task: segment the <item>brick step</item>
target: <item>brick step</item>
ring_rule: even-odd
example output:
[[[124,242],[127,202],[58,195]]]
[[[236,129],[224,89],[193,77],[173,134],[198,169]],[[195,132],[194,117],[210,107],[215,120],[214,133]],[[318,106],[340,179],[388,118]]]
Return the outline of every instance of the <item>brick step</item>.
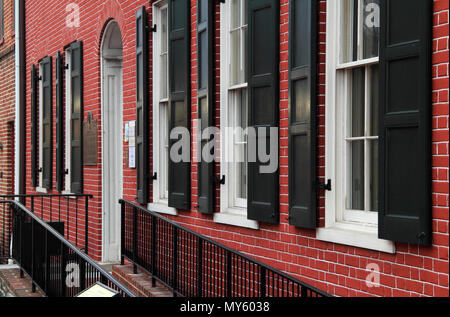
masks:
[[[133,265],[114,265],[112,268],[112,275],[121,283],[136,295],[139,297],[173,297],[172,293],[169,289],[159,282],[157,282],[155,287],[152,287],[152,277],[146,272],[139,268],[138,269],[138,274],[133,274]]]

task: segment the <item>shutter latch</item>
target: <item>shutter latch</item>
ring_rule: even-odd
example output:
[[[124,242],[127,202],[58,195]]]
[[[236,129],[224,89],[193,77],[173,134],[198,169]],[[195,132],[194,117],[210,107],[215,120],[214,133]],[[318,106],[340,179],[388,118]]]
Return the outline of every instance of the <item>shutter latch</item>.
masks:
[[[153,33],[157,32],[157,25],[155,24],[154,23],[153,27],[148,26],[147,29],[148,32],[152,32]]]
[[[221,185],[225,185],[226,179],[225,175],[224,177],[223,175],[221,179],[217,178],[215,180],[216,183]]]
[[[153,175],[152,177],[151,175],[151,179],[153,180],[157,180],[158,178],[157,179],[157,175],[156,171]]]
[[[332,190],[332,186],[331,179],[328,179],[327,183],[321,183],[321,182],[318,184],[319,188],[320,189],[328,191],[331,191]]]

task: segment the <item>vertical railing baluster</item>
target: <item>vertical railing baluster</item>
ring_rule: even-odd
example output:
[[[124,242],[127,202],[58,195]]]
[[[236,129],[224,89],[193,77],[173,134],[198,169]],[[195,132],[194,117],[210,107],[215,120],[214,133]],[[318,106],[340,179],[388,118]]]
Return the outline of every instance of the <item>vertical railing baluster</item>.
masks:
[[[152,223],[152,251],[152,263],[151,267],[152,273],[152,286],[155,287],[156,285],[156,281],[155,277],[156,277],[158,273],[157,264],[157,221],[156,217],[152,216],[151,215]]]
[[[60,266],[60,281],[61,293],[61,297],[65,297],[66,293],[66,287],[67,287],[66,283],[66,279],[65,275],[66,271],[66,261],[65,246],[63,242],[61,240],[61,245],[60,250],[61,254],[60,255],[61,259]]]
[[[138,249],[137,240],[137,208],[135,207],[133,207],[133,270],[134,274],[137,274],[137,265],[136,267],[137,259],[137,253]]]
[[[32,288],[32,292],[35,293],[36,289],[34,281],[35,281],[35,243],[34,238],[35,234],[34,227],[34,222],[35,222],[32,218],[31,221],[31,270]]]
[[[198,246],[197,261],[197,297],[202,297],[202,278],[203,260],[202,253],[203,245],[201,237],[198,237],[198,241],[197,242]]]
[[[49,264],[50,258],[49,250],[48,235],[48,230],[45,230],[45,283],[44,285],[45,293],[48,293],[48,286],[50,278],[49,276],[50,270],[50,262]]]
[[[266,271],[265,267],[261,266],[260,269],[260,293],[262,294],[259,296],[263,298],[266,297]]]
[[[121,206],[121,265],[124,265],[125,238],[125,205],[123,201],[120,202]]]
[[[89,236],[88,234],[89,230],[89,197],[87,196],[85,196],[85,253],[88,254]]]
[[[231,251],[228,250],[227,253],[227,277],[226,275],[227,280],[226,285],[227,293],[227,297],[229,297],[229,299],[232,295],[232,255]]]
[[[79,199],[78,195],[75,200],[75,244],[77,248],[78,246],[78,197]]]
[[[173,274],[172,284],[174,297],[178,296],[177,295],[176,293],[177,289],[178,277],[178,230],[176,226],[173,226],[173,270],[172,274]]]

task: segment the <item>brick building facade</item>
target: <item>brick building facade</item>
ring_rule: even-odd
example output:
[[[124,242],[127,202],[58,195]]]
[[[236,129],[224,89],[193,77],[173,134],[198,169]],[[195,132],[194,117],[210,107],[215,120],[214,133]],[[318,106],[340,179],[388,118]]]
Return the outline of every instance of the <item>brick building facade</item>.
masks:
[[[291,0],[264,1],[276,15],[264,16],[271,21],[279,21],[275,34],[267,34],[280,40],[265,47],[268,52],[279,46],[277,54],[261,56],[262,61],[278,58],[273,66],[278,70],[271,74],[279,78],[271,87],[279,97],[274,107],[277,117],[272,125],[279,128],[279,175],[269,179],[267,187],[277,183],[276,190],[271,188],[268,196],[274,196],[278,219],[267,221],[254,220],[262,215],[245,217],[246,208],[241,206],[230,216],[227,191],[222,188],[232,182],[237,186],[254,182],[243,176],[237,179],[219,163],[215,164],[215,178],[226,174],[225,184],[208,183],[213,193],[206,194],[208,201],[212,200],[212,214],[202,211],[198,163],[192,163],[188,166],[168,165],[188,174],[188,199],[190,208],[176,208],[170,188],[175,186],[169,176],[161,175],[164,159],[158,155],[164,151],[163,137],[167,127],[159,128],[167,118],[165,107],[171,99],[176,80],[166,88],[163,80],[166,67],[185,79],[179,88],[188,107],[188,127],[194,131],[201,112],[202,89],[208,86],[207,98],[214,100],[212,122],[218,128],[228,117],[223,113],[241,103],[229,100],[245,99],[246,90],[255,88],[244,81],[245,45],[232,44],[236,51],[229,53],[226,28],[244,43],[246,30],[256,27],[242,17],[247,12],[245,2],[227,1],[213,5],[210,14],[210,55],[212,59],[208,72],[209,82],[205,87],[198,76],[203,54],[199,53],[202,20],[197,0],[188,1],[188,15],[184,16],[183,10],[171,12],[165,1],[141,1],[109,0],[100,2],[84,1],[75,2],[50,0],[26,2],[26,53],[27,76],[26,153],[36,152],[26,158],[27,194],[42,193],[80,192],[95,195],[90,205],[89,242],[90,256],[105,262],[117,260],[119,211],[114,202],[121,198],[148,203],[148,208],[165,214],[171,219],[299,278],[333,295],[346,296],[449,296],[449,235],[448,86],[449,66],[448,1],[432,0],[431,55],[430,81],[432,86],[426,108],[432,118],[427,134],[432,136],[430,154],[423,159],[432,165],[431,179],[424,179],[431,187],[425,222],[431,224],[426,244],[419,235],[416,243],[399,242],[405,237],[393,237],[391,241],[379,239],[375,225],[375,234],[350,230],[351,237],[328,230],[330,216],[336,222],[333,205],[336,199],[329,196],[342,188],[334,179],[329,188],[325,184],[331,173],[338,174],[339,168],[330,168],[334,161],[328,155],[335,147],[331,131],[335,126],[329,125],[338,93],[332,94],[345,79],[333,81],[335,72],[340,76],[365,76],[361,82],[374,83],[369,75],[376,72],[373,67],[385,58],[369,52],[369,58],[358,59],[335,65],[330,62],[339,48],[331,33],[339,22],[334,10],[338,6],[327,1],[298,1],[300,9],[318,13],[306,16],[315,36],[301,38],[312,53],[308,58],[310,86],[298,88],[310,98],[316,128],[310,141],[316,148],[307,148],[313,155],[311,186],[323,181],[320,189],[314,189],[308,197],[315,197],[308,213],[309,225],[296,225],[291,212],[292,197],[305,183],[290,180],[290,137],[290,101],[296,81],[290,51],[294,46]],[[98,123],[97,136],[96,163],[83,165],[82,137],[66,128],[78,126],[90,116]],[[133,146],[125,132],[137,119],[147,130],[142,134],[148,137],[148,171],[140,171],[141,158],[137,158],[137,170],[133,165]],[[355,189],[351,204],[365,213],[349,214],[350,219],[374,216],[366,211],[374,209],[367,202],[375,191]],[[137,40],[136,16],[143,5],[149,25],[157,28],[148,33],[148,49]],[[175,51],[166,48],[166,44],[177,45],[170,35],[170,23],[187,17],[191,20],[179,29],[187,34]],[[57,114],[64,112],[62,163],[57,171]],[[187,42],[189,49],[186,61],[173,67],[164,57],[168,53],[181,59]],[[380,286],[372,287],[365,282],[373,267],[379,270]],[[372,145],[379,137],[358,135],[345,141]],[[246,190],[233,200],[242,204],[256,192]],[[140,122],[136,112],[142,99],[148,112]],[[139,49],[144,49],[142,62],[149,68],[137,69],[136,60],[140,58]],[[352,175],[374,173],[355,166]],[[233,5],[242,15],[228,19]],[[59,100],[57,90],[63,82],[64,97]],[[234,52],[242,53],[240,63],[234,63]],[[231,87],[223,78],[236,78]],[[255,54],[246,56],[250,59],[262,53],[253,47]],[[396,10],[401,1],[390,0]],[[367,83],[364,92],[376,90]],[[236,69],[226,68],[227,64],[238,65]],[[366,181],[366,188],[378,186]],[[52,136],[43,133],[49,126]],[[405,177],[418,171],[407,170]],[[255,9],[256,4],[250,0],[250,8]],[[57,65],[66,65],[60,73]],[[141,99],[136,91],[148,96]],[[176,181],[184,182],[182,173]],[[311,9],[310,4],[317,5],[316,11]],[[142,186],[146,178],[150,186]],[[33,114],[33,103],[38,111]],[[364,70],[358,75],[357,67]]]

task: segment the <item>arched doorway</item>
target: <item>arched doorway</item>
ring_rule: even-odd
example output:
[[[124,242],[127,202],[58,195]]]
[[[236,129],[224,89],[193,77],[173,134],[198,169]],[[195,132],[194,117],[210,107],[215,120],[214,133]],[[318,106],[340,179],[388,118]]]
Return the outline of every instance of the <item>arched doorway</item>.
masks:
[[[120,261],[120,207],[118,200],[122,197],[123,191],[123,121],[123,49],[122,38],[119,26],[116,21],[112,20],[107,25],[102,39],[101,52],[101,67],[102,133],[102,210],[103,216],[102,222],[103,226],[102,235],[103,244],[102,259],[103,263],[116,263]]]

